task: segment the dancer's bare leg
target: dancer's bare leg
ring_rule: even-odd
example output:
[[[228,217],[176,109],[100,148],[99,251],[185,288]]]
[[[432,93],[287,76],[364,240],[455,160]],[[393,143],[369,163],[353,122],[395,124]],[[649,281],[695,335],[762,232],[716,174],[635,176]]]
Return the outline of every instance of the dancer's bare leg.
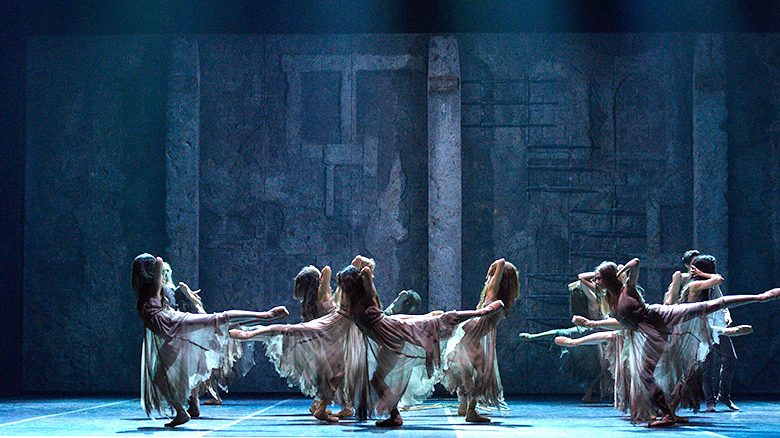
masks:
[[[468,405],[468,397],[464,393],[463,388],[458,388],[457,393],[459,401],[459,406],[457,412],[458,416],[465,416],[467,411]]]

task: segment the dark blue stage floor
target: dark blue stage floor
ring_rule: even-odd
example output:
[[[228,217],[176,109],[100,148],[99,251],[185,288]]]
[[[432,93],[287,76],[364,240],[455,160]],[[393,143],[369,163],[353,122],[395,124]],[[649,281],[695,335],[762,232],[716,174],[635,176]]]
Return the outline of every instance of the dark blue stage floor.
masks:
[[[639,434],[674,436],[742,437],[746,436],[765,437],[780,436],[780,404],[776,402],[740,400],[742,411],[735,413],[727,412],[690,414],[690,425],[666,430],[655,430],[633,425],[609,405],[580,405],[573,399],[527,398],[510,400],[511,411],[503,415],[492,413],[495,422],[487,425],[471,425],[454,415],[455,406],[453,400],[435,400],[426,404],[424,408],[404,413],[406,424],[399,430],[384,430],[375,428],[372,422],[358,423],[348,420],[338,425],[323,425],[308,414],[309,399],[297,398],[260,399],[232,398],[228,395],[224,406],[202,406],[202,417],[173,430],[163,428],[163,420],[150,420],[144,416],[137,399],[119,398],[34,398],[0,399],[0,436],[40,435],[62,435],[77,436],[88,435],[121,436],[132,435],[163,436],[265,436],[274,437],[365,436],[380,434],[385,437],[405,436],[442,438],[471,436],[494,437],[540,436],[545,437],[574,437],[635,436]]]

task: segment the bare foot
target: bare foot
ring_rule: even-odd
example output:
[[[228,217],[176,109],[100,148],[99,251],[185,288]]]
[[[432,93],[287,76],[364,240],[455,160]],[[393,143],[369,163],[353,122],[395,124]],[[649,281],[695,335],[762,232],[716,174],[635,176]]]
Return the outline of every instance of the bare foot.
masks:
[[[675,426],[675,422],[672,418],[671,416],[667,415],[658,420],[653,421],[648,424],[648,427],[654,428],[671,427]]]
[[[466,413],[465,420],[466,422],[479,423],[484,423],[491,422],[491,419],[487,417],[480,415],[475,411],[477,410],[470,410]]]
[[[384,428],[392,428],[399,427],[403,425],[403,420],[399,413],[399,415],[392,415],[388,418],[384,420],[378,421],[375,423],[377,427]]]
[[[330,414],[330,411],[326,411],[325,409],[321,408],[314,413],[314,418],[327,423],[339,423],[339,418],[334,416]]]
[[[335,414],[336,417],[341,418],[345,418],[354,416],[354,410],[351,408],[347,407],[343,407],[340,411]]]
[[[187,412],[183,410],[178,411],[176,416],[173,420],[168,423],[163,424],[165,427],[172,428],[190,421],[190,416]]]

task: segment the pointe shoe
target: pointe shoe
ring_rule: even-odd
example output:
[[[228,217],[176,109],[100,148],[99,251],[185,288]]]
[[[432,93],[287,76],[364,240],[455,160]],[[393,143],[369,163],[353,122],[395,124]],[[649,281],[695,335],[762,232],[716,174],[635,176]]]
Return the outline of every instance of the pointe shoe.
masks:
[[[554,338],[554,343],[559,346],[566,347],[570,347],[572,339],[567,337],[562,336],[558,336]]]
[[[186,411],[182,410],[183,411],[178,411],[176,417],[174,417],[172,421],[164,424],[164,426],[169,428],[173,428],[179,425],[187,423],[190,419],[190,415]]]
[[[318,400],[313,400],[310,406],[309,410],[311,414],[313,414],[318,410],[319,402]]]
[[[206,405],[213,406],[222,405],[223,403],[224,402],[220,399],[208,399],[210,400],[206,400],[201,404]]]
[[[708,402],[706,405],[706,407],[705,412],[709,413],[713,413],[716,412],[716,406],[715,402]]]
[[[742,336],[747,335],[753,333],[753,327],[750,325],[740,325],[735,327],[734,328],[733,335],[731,336]]]

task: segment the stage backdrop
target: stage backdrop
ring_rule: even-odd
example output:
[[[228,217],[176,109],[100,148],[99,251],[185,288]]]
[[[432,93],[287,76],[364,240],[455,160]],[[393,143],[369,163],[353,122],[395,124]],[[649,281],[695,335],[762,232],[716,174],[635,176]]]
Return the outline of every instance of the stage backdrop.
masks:
[[[449,35],[35,37],[27,45],[24,288],[24,389],[38,391],[138,391],[142,330],[129,280],[131,258],[146,250],[170,260],[175,278],[201,289],[207,309],[289,307],[291,323],[299,320],[300,307],[291,299],[292,278],[303,265],[344,267],[357,252],[376,258],[378,291],[386,304],[402,289],[414,288],[423,296],[423,307],[475,307],[489,263],[499,256],[512,261],[520,271],[521,297],[499,329],[499,360],[508,394],[578,393],[582,389],[559,369],[558,349],[545,344],[520,344],[516,333],[569,326],[567,283],[602,260],[642,258],[641,280],[650,302],[659,302],[683,251],[694,246],[719,258],[729,292],[758,292],[780,283],[780,157],[776,128],[780,122],[780,37],[768,35],[643,34],[551,35]],[[740,358],[735,391],[780,392],[780,336],[776,335],[780,305],[735,309],[735,322],[754,324],[755,334],[734,341]],[[270,392],[290,391],[260,354],[258,364],[232,390]]]

